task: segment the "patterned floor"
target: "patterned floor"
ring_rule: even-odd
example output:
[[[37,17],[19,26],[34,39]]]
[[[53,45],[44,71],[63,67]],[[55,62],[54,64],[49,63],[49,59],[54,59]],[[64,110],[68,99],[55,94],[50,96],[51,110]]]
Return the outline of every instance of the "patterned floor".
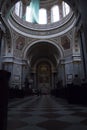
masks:
[[[83,106],[77,105],[68,104],[67,101],[57,98],[56,100],[55,98],[48,95],[44,95],[42,96],[33,96],[9,103],[8,112],[8,126],[7,130],[75,130],[87,130],[87,107]]]

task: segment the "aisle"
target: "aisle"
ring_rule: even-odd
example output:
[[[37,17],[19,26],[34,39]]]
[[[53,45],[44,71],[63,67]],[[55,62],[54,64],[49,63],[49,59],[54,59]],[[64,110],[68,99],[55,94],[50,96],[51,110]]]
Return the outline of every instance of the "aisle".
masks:
[[[8,129],[6,130],[75,130],[87,130],[87,107],[86,107],[75,105],[68,104],[65,100],[59,99],[55,99],[55,98],[48,95],[44,95],[42,96],[33,96],[28,98],[22,99],[20,99],[22,100],[17,102],[11,103],[9,104],[8,111]]]

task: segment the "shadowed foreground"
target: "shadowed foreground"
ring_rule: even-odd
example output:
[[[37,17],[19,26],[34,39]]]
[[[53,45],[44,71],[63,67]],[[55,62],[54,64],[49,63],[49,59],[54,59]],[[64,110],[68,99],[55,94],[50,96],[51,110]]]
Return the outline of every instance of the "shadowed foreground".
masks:
[[[73,129],[82,130],[87,130],[87,107],[82,106],[78,105],[76,105],[68,104],[67,101],[59,98],[55,98],[48,95],[36,96],[37,95],[29,97],[23,99],[19,99],[16,101],[9,103],[8,112],[8,126],[7,130],[75,130]]]

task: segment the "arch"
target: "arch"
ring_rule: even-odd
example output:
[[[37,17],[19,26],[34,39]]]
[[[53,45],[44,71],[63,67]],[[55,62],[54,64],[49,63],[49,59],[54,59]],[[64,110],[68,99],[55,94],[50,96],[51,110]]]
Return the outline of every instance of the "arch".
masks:
[[[46,58],[42,59],[39,59],[34,66],[34,69],[36,69],[36,68],[40,62],[48,62],[50,65],[52,69],[54,67],[52,62],[48,59],[44,59]]]
[[[37,40],[39,41],[35,41],[30,44],[27,44],[24,49],[23,52],[23,58],[26,59],[27,59],[26,55],[27,57],[27,53],[30,48],[38,43],[42,42],[50,44],[56,47],[57,48],[59,53],[60,53],[60,57],[63,58],[64,56],[63,50],[62,46],[58,44],[58,45],[52,41],[48,40]]]

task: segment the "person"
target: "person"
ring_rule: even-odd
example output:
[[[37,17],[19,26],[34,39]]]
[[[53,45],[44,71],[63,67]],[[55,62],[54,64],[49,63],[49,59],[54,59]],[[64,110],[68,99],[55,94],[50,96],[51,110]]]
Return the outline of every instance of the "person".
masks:
[[[28,78],[26,78],[24,84],[25,84],[25,88],[29,88],[29,83]]]
[[[87,85],[87,80],[86,79],[82,79],[81,85],[82,84],[85,88]]]
[[[73,85],[76,86],[81,86],[81,80],[77,74],[75,74],[73,81]]]

